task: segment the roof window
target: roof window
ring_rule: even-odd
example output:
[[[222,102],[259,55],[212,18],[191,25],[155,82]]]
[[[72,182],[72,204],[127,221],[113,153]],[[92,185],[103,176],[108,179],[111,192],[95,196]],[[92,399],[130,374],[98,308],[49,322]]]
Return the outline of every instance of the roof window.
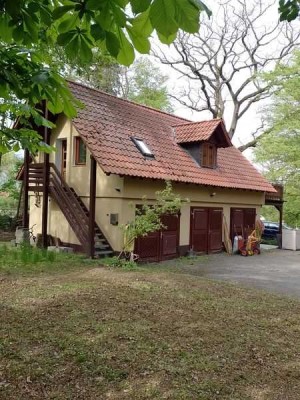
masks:
[[[142,139],[134,138],[132,138],[132,139],[136,146],[142,154],[144,156],[154,158],[154,154],[152,152]]]

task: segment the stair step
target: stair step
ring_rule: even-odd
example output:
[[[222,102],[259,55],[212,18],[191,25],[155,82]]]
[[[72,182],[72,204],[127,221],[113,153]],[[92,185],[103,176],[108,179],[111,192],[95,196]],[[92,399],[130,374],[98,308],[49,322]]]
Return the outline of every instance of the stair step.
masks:
[[[101,250],[99,251],[99,250],[94,252],[95,256],[100,257],[108,256],[113,254],[113,251],[111,250]]]
[[[111,246],[107,243],[95,243],[95,248],[101,248],[99,249],[103,248],[102,249],[108,248]]]

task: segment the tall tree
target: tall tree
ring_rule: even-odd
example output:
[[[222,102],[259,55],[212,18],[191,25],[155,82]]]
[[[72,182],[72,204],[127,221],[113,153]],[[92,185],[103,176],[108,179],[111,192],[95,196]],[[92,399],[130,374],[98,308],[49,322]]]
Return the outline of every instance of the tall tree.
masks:
[[[269,96],[270,85],[260,78],[260,73],[267,70],[277,62],[289,56],[291,52],[300,42],[300,32],[294,30],[290,24],[280,22],[275,20],[268,22],[269,15],[276,2],[272,0],[254,0],[250,2],[245,0],[234,0],[227,2],[219,1],[219,9],[210,20],[202,19],[200,32],[192,36],[182,31],[172,46],[172,51],[158,51],[157,55],[162,62],[169,65],[187,79],[187,88],[174,97],[182,104],[196,111],[209,111],[214,118],[223,117],[225,113],[231,115],[228,126],[229,135],[233,138],[239,120],[246,114],[252,105]]]
[[[269,129],[259,138],[255,153],[256,161],[260,163],[263,167],[266,175],[272,181],[283,183],[285,187],[285,197],[284,218],[287,223],[293,226],[300,226],[300,81],[299,77],[300,65],[300,51],[296,52],[290,65],[278,65],[274,72],[267,75],[266,79],[272,83],[275,91],[273,104],[270,108],[268,117]]]
[[[74,102],[65,82],[57,70],[46,65],[42,54],[38,51],[42,43],[50,47],[57,45],[61,46],[69,58],[74,59],[78,58],[84,62],[91,62],[93,55],[92,49],[100,47],[116,58],[119,63],[129,65],[133,62],[135,49],[141,53],[149,53],[150,49],[149,37],[155,30],[161,42],[170,43],[175,39],[178,29],[182,29],[191,33],[199,31],[199,15],[202,10],[209,12],[200,0],[122,0],[110,1],[88,0],[0,0],[0,98],[4,99],[0,107],[0,113],[10,112],[14,118],[18,118],[23,128],[18,131],[6,126],[0,133],[0,153],[11,150],[19,142],[22,147],[29,147],[33,150],[40,147],[40,137],[32,128],[32,120],[37,125],[53,126],[41,116],[40,103],[47,100],[48,109],[53,113],[64,112],[69,118],[76,114]]]
[[[157,66],[147,58],[140,58],[128,69],[123,69],[123,73],[121,76],[121,91],[120,95],[123,97],[141,104],[168,112],[172,112],[172,107],[166,85],[168,78],[167,76],[163,74]]]

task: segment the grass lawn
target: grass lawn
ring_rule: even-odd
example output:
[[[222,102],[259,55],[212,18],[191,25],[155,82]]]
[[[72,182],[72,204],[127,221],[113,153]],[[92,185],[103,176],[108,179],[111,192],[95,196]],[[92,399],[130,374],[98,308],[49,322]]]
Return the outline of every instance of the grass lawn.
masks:
[[[181,259],[173,268],[170,262],[162,266],[144,266],[132,271],[99,267],[97,262],[85,262],[78,256],[59,256],[52,262],[41,260],[22,268],[19,261],[8,252],[0,258],[0,399],[80,399],[84,400],[113,399],[208,399],[261,399],[299,399],[300,381],[300,302],[262,292],[237,287],[189,275]]]

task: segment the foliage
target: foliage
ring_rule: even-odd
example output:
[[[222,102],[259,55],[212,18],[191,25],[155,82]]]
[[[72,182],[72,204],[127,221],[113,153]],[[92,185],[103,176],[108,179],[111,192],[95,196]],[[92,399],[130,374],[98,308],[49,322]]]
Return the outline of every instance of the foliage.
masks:
[[[14,225],[14,218],[6,214],[2,215],[0,213],[0,232],[1,230],[6,231],[10,231],[11,229]],[[0,204],[1,206],[1,202]]]
[[[299,78],[300,58],[300,52],[296,52],[290,65],[280,65],[271,73],[265,76],[265,79],[272,83],[275,88],[274,98],[274,102],[269,111],[269,123],[270,127],[260,139],[255,152],[256,161],[260,163],[264,168],[267,177],[272,181],[284,184],[284,197],[285,201],[284,210],[284,219],[287,224],[293,226],[300,226],[300,82]]]
[[[110,267],[114,267],[119,268],[126,270],[132,270],[136,269],[137,266],[135,262],[122,258],[114,256],[115,257],[104,258],[106,259],[101,260],[101,263],[106,266]]]
[[[17,182],[15,178],[23,162],[21,158],[17,157],[14,152],[10,152],[3,156],[0,174],[0,192],[4,192],[8,193],[10,199],[15,201],[19,199],[20,189],[20,182]]]
[[[149,37],[154,30],[162,42],[172,43],[179,28],[192,33],[199,30],[199,15],[202,10],[209,11],[200,0],[124,0],[110,1],[88,0],[0,0],[0,99],[0,114],[6,120],[18,120],[20,129],[19,131],[7,126],[0,128],[0,154],[12,150],[17,150],[19,146],[30,148],[33,152],[40,148],[46,151],[48,146],[41,146],[41,138],[35,126],[46,126],[53,127],[51,123],[42,117],[41,103],[46,101],[48,108],[53,114],[63,112],[69,117],[75,116],[76,110],[75,103],[65,81],[55,68],[47,63],[46,51],[41,51],[42,46],[51,49],[61,45],[68,59],[78,59],[84,64],[92,61],[94,48],[98,48],[116,58],[118,63],[129,65],[133,62],[135,49],[141,53],[149,53],[150,49]]]
[[[279,211],[274,208],[276,207],[270,206],[264,206],[266,205],[262,206],[260,213],[260,215],[264,217],[266,221],[277,222],[278,222],[279,218]]]
[[[167,89],[165,85],[168,77],[162,74],[159,68],[152,63],[149,59],[142,58],[132,65],[132,78],[128,88],[127,98],[138,103],[168,112],[172,112],[172,107],[168,95]]]
[[[291,21],[295,20],[298,16],[300,11],[300,4],[299,0],[279,0],[279,6],[280,20],[283,21]]]
[[[150,205],[146,203],[146,199],[142,206],[136,208],[136,214],[134,220],[125,225],[121,226],[121,228],[124,234],[124,239],[123,252],[128,253],[132,252],[134,242],[138,237],[147,235],[148,233],[157,231],[163,227],[161,216],[165,214],[175,214],[180,211],[183,201],[180,196],[173,192],[172,185],[171,183],[167,181],[165,189],[156,192],[156,201],[154,204]]]

